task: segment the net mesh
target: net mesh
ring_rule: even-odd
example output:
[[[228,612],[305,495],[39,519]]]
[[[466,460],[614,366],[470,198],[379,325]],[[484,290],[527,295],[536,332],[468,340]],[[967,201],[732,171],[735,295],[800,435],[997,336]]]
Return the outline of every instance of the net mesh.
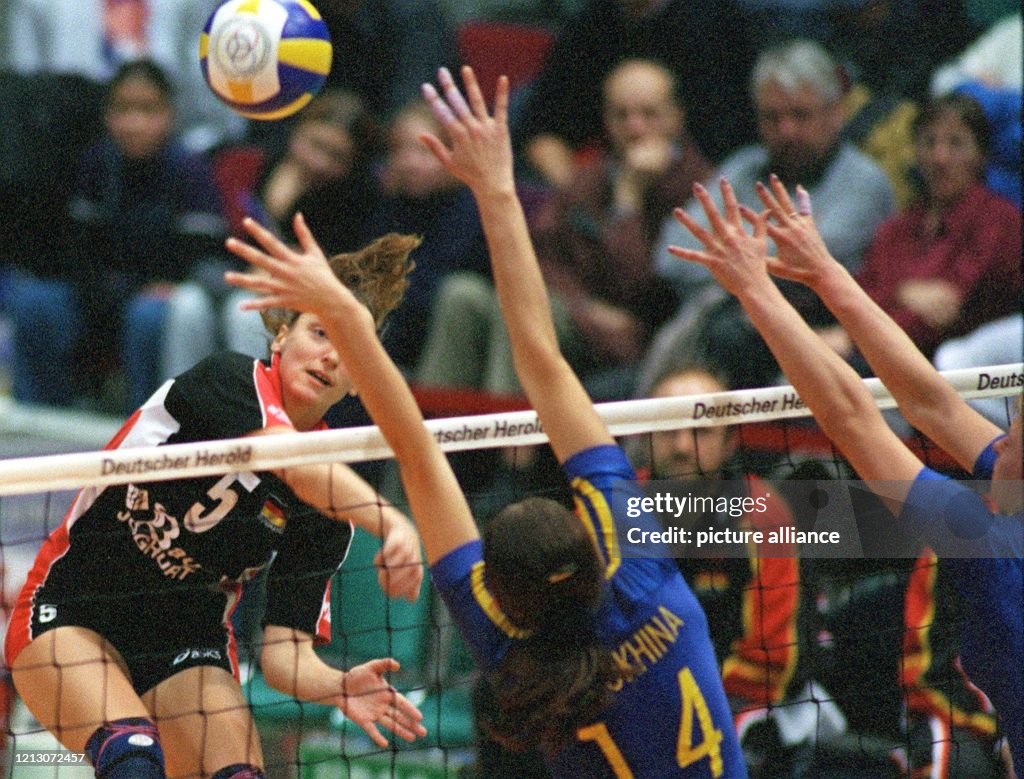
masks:
[[[959,613],[936,560],[923,548],[916,556],[803,560],[719,559],[679,560],[684,576],[706,609],[752,775],[882,775],[946,764],[954,776],[998,776],[997,722],[957,663]],[[403,666],[391,682],[423,711],[428,736],[409,745],[392,738],[390,748],[377,747],[328,699],[305,703],[275,689],[260,671],[265,639],[260,623],[268,598],[265,571],[247,582],[231,620],[238,640],[239,673],[246,704],[258,729],[268,777],[543,776],[538,755],[510,755],[480,737],[474,725],[475,674],[469,654],[426,580],[415,602],[390,599],[381,590],[375,557],[380,542],[356,531],[343,566],[330,578],[330,641],[316,651],[331,667],[349,668],[377,657],[395,657]],[[73,449],[58,417],[6,408],[0,427],[0,445],[8,458],[0,462],[0,546],[5,620],[44,539],[60,527],[79,490],[124,483],[213,476],[238,470],[259,471],[336,460],[347,461],[401,509],[402,495],[386,444],[374,427],[149,448],[10,457],[47,450]],[[775,387],[701,396],[602,404],[598,410],[642,473],[652,472],[656,436],[688,429],[699,443],[700,431],[728,426],[736,438],[736,472],[772,483],[851,478],[850,469],[814,424],[792,387]],[[566,496],[566,488],[532,411],[431,419],[427,424],[449,456],[481,525],[507,503],[531,495]],[[7,672],[3,684],[5,776],[92,776],[92,769],[74,763],[18,699]],[[954,371],[945,375],[965,399],[987,398],[987,413],[1006,426],[1020,396],[1022,365]],[[943,453],[892,416],[892,425],[928,465],[951,475],[962,475]],[[172,707],[185,722],[191,716],[217,740],[216,716],[179,700]],[[78,425],[78,448],[91,448],[115,431],[104,422]],[[895,405],[879,381],[865,380],[882,409]]]

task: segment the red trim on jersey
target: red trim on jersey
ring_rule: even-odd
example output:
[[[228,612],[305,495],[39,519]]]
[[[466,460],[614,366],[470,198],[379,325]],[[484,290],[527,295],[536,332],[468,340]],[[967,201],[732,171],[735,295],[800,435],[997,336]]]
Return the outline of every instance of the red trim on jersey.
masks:
[[[141,416],[142,410],[137,408],[132,414],[122,425],[114,436],[103,449],[107,450],[111,450],[119,448],[122,443]]]
[[[276,426],[286,426],[290,428],[295,428],[284,408],[282,385],[280,374],[280,364],[281,358],[279,353],[274,352],[271,357],[271,362],[269,366],[259,360],[255,360],[253,377],[257,396],[260,404],[264,428]],[[312,429],[317,430],[326,430],[329,426],[322,420]]]
[[[19,654],[33,639],[31,624],[32,609],[36,593],[44,582],[50,567],[70,549],[66,520],[45,541],[39,552],[17,599],[11,615],[4,646],[5,661],[8,668],[12,667]]]
[[[317,620],[315,632],[315,642],[318,646],[331,642],[332,628],[331,603],[331,590],[333,578],[328,580],[323,599],[320,614]]]
[[[227,586],[229,592],[228,603],[222,623],[225,627],[227,639],[227,652],[232,674],[236,681],[241,683],[240,672],[240,664],[238,658],[238,648],[237,639],[233,628],[232,617],[241,599],[243,587],[241,583],[235,582]]]
[[[284,408],[280,367],[281,358],[279,353],[275,352],[271,356],[270,366],[259,360],[255,360],[253,376],[256,393],[260,406],[264,428],[283,426],[295,429]],[[318,645],[329,643],[331,639],[331,614],[330,609],[331,581],[329,580],[324,593],[320,614],[317,619],[313,641]],[[322,420],[312,429],[317,430],[326,430],[329,426]],[[354,528],[350,520],[349,525],[354,533]]]
[[[32,610],[38,590],[45,582],[53,565],[70,550],[70,528],[93,504],[104,487],[88,487],[79,491],[59,526],[49,535],[40,548],[12,611],[4,646],[5,662],[10,669],[20,652],[34,639],[31,627]],[[104,452],[121,448],[141,418],[144,409],[136,409],[104,447]]]
[[[269,366],[259,360],[254,361],[253,376],[254,385],[260,406],[262,418],[262,424],[264,428],[283,426],[290,428],[295,428],[284,408],[282,385],[280,375],[280,353],[274,352],[271,357],[271,362]]]

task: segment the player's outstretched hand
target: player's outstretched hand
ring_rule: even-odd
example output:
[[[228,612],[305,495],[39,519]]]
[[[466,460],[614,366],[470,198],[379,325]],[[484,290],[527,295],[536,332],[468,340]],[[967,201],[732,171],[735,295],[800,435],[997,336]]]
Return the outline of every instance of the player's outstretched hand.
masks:
[[[321,248],[313,236],[301,214],[296,214],[293,225],[299,244],[298,250],[291,248],[253,219],[245,218],[244,226],[256,245],[231,237],[226,240],[227,249],[257,269],[248,273],[230,271],[225,274],[225,280],[232,285],[257,293],[258,297],[245,301],[241,308],[248,310],[264,310],[272,308],[283,308],[306,312],[316,312],[331,308],[338,295],[350,294],[333,273]]]
[[[374,563],[378,570],[378,578],[381,589],[388,597],[405,599],[413,603],[419,598],[424,572],[421,550],[420,540],[410,522],[395,520],[384,534],[381,547],[374,559]]]
[[[810,196],[802,186],[797,186],[796,192],[798,203],[794,205],[784,185],[776,174],[771,174],[768,187],[758,181],[756,185],[759,197],[766,207],[770,220],[767,224],[767,232],[777,246],[777,256],[769,261],[768,268],[773,275],[814,287],[826,271],[837,264],[830,254],[818,231],[812,215]]]
[[[377,745],[386,749],[389,740],[380,732],[379,726],[389,730],[405,741],[412,741],[428,733],[422,723],[423,715],[409,700],[388,683],[385,674],[399,670],[400,664],[392,658],[381,658],[353,667],[343,677],[343,689],[334,702],[346,717],[364,730]]]
[[[706,229],[680,208],[675,209],[674,216],[704,246],[703,251],[670,246],[669,252],[679,258],[699,263],[707,268],[723,288],[737,296],[762,289],[765,283],[772,283],[767,270],[767,254],[766,223],[765,216],[740,207],[730,183],[723,177],[720,182],[723,199],[723,213],[719,212],[705,187],[698,183],[693,186],[694,195],[702,205],[710,225]],[[744,217],[753,224],[753,233],[748,233],[743,223]]]
[[[507,77],[502,76],[498,79],[493,116],[489,113],[472,67],[464,66],[461,71],[466,94],[465,98],[446,67],[438,71],[438,89],[430,84],[424,84],[421,91],[438,120],[445,129],[450,139],[450,146],[431,134],[424,134],[420,138],[448,171],[468,186],[479,196],[514,192],[513,159],[507,120],[509,86]]]

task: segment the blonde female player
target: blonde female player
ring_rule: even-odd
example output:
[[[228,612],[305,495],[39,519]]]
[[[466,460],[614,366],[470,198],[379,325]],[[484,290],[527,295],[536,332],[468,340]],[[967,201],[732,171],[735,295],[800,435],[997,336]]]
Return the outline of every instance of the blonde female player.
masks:
[[[535,497],[510,506],[489,522],[483,540],[445,457],[426,428],[406,383],[376,339],[370,314],[329,271],[318,245],[300,220],[296,226],[302,250],[291,250],[252,222],[247,227],[263,250],[232,240],[228,247],[266,274],[228,274],[229,281],[261,294],[252,307],[300,306],[316,315],[349,368],[363,401],[395,452],[408,498],[430,562],[432,577],[493,690],[496,714],[484,725],[489,734],[511,747],[540,746],[555,777],[746,777],[704,615],[671,559],[628,555],[616,531],[625,529],[627,497],[639,495],[632,470],[558,349],[548,300],[514,186],[507,122],[508,81],[500,79],[493,117],[489,114],[471,69],[463,69],[469,106],[445,70],[440,77],[444,99],[430,86],[425,93],[452,140],[450,148],[429,134],[422,138],[447,168],[471,188],[480,207],[502,310],[508,324],[518,374],[575,492],[576,515],[555,501]],[[629,519],[630,527],[660,528],[652,515]]]
[[[86,753],[100,778],[128,779],[170,776],[251,779],[264,776],[259,738],[240,685],[229,619],[243,581],[269,562],[261,668],[268,683],[289,695],[335,705],[382,746],[388,745],[379,725],[408,740],[425,733],[418,710],[385,682],[384,673],[398,668],[394,659],[378,659],[342,672],[323,663],[313,650],[314,642],[329,638],[329,623],[324,617],[331,577],[346,555],[354,524],[382,538],[381,583],[390,595],[417,598],[422,577],[419,540],[407,519],[388,505],[348,467],[339,464],[293,467],[273,473],[239,472],[169,481],[150,481],[145,474],[171,465],[156,457],[129,464],[138,479],[127,485],[85,489],[77,496],[65,520],[44,543],[11,618],[5,650],[17,690],[35,717],[71,751]],[[109,448],[206,441],[257,434],[321,429],[323,414],[353,388],[349,374],[316,315],[281,310],[265,318],[274,337],[268,362],[229,352],[211,356],[162,387],[124,425]],[[370,307],[378,324],[402,296],[415,237],[388,235],[356,253],[333,257],[326,273],[340,275]]]
[[[772,176],[771,188],[760,186],[758,192],[768,211],[759,215],[739,205],[727,180],[721,182],[725,214],[719,212],[703,187],[694,187],[711,226],[705,230],[679,209],[675,216],[704,245],[704,250],[670,249],[676,256],[706,265],[722,286],[738,298],[785,372],[824,430],[861,477],[903,524],[919,533],[941,558],[968,604],[961,651],[963,670],[993,702],[1019,775],[1024,765],[1024,466],[1021,415],[1014,418],[1007,435],[964,402],[902,331],[829,253],[815,227],[806,191],[798,189],[800,208],[795,209],[781,181]],[[780,294],[769,273],[807,284],[827,305],[896,400],[906,419],[979,479],[991,480],[988,498],[925,467],[888,427],[866,388],[847,363],[819,338]],[[766,239],[769,235],[777,244],[778,257],[768,258]],[[743,217],[753,225],[752,235],[745,230]]]

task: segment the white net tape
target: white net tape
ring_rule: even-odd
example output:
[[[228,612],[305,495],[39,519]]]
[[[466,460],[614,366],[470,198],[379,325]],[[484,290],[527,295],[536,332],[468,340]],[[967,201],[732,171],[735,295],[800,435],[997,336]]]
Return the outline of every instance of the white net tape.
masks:
[[[357,462],[388,458],[393,454],[376,427],[369,426],[337,430],[241,438],[208,442],[30,457],[0,461],[0,496],[130,482],[141,477],[155,481],[244,470],[259,471],[328,461]],[[615,437],[661,430],[782,420],[810,416],[810,412],[790,385],[674,398],[620,401],[595,406]],[[445,451],[532,445],[547,441],[534,411],[522,411],[429,420],[426,424]],[[942,374],[965,400],[1018,395],[1024,387],[1024,363],[949,371]],[[878,379],[864,380],[880,409],[895,408],[895,401]]]

